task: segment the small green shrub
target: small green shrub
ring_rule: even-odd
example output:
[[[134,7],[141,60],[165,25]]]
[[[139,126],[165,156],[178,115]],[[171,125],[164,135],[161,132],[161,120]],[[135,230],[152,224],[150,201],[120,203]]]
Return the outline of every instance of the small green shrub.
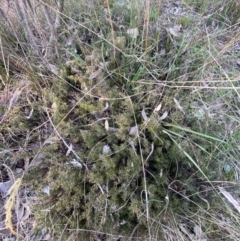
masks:
[[[72,73],[72,68],[76,69],[78,62],[74,62],[70,69],[67,65],[62,71],[65,81],[53,80],[51,89],[54,90],[55,96],[52,100],[54,104],[52,119],[62,138],[73,145],[73,149],[81,159],[82,168],[78,168],[70,163],[77,158],[72,154],[66,156],[67,148],[61,143],[49,145],[55,147],[44,150],[47,154],[43,160],[44,171],[45,173],[39,188],[49,185],[51,192],[50,197],[43,196],[42,207],[51,206],[51,210],[44,217],[39,211],[37,215],[40,223],[44,222],[53,223],[53,228],[57,233],[64,229],[73,229],[77,227],[88,230],[98,230],[108,233],[115,229],[117,234],[129,236],[136,224],[141,224],[143,235],[149,224],[146,215],[146,208],[152,217],[159,218],[166,204],[165,197],[170,196],[169,208],[174,211],[181,210],[190,210],[195,213],[199,207],[193,204],[202,200],[195,193],[201,183],[205,182],[199,169],[206,173],[212,161],[209,157],[206,150],[207,146],[213,144],[204,138],[197,137],[192,141],[180,137],[174,139],[180,143],[183,150],[188,150],[188,154],[197,158],[201,156],[202,160],[198,167],[191,163],[184,153],[173,143],[167,132],[182,136],[182,132],[166,126],[159,118],[163,115],[166,109],[173,110],[170,117],[165,117],[168,123],[173,123],[182,116],[178,110],[172,108],[172,101],[162,100],[164,107],[157,112],[153,111],[159,104],[158,98],[153,93],[161,92],[161,87],[157,87],[153,83],[145,87],[130,79],[131,75],[128,76],[129,81],[122,77],[122,73],[108,76],[108,72],[104,72],[103,78],[89,79],[90,71],[79,68],[77,74]],[[184,202],[183,196],[190,196],[192,201],[188,203]],[[74,84],[78,83],[79,89],[70,86],[74,78]],[[145,200],[146,196],[145,183],[147,184],[148,204]],[[209,179],[216,178],[215,174],[207,176]],[[29,173],[29,178],[34,175],[35,171]],[[190,122],[194,122],[196,118],[192,118]],[[187,120],[185,125],[190,126]],[[118,72],[124,72],[121,68]],[[71,104],[75,103],[74,109]],[[63,234],[68,236],[67,231]],[[196,124],[191,124],[197,128]]]
[[[173,232],[175,240],[193,238],[196,227],[200,222],[205,236],[210,240],[215,240],[228,235],[224,224],[232,225],[235,237],[239,236],[237,226],[229,208],[224,211],[225,217],[218,216],[227,205],[218,193],[216,186],[223,183],[230,185],[238,174],[239,139],[238,102],[238,82],[229,80],[236,78],[236,65],[226,68],[232,63],[229,57],[223,56],[233,41],[226,34],[224,28],[220,36],[207,29],[193,23],[202,20],[212,9],[225,18],[235,6],[231,1],[226,10],[218,9],[222,1],[207,2],[186,0],[182,6],[184,10],[191,11],[190,15],[177,17],[169,11],[168,6],[156,1],[148,5],[140,1],[109,1],[109,6],[104,2],[67,2],[56,45],[58,56],[51,56],[47,60],[41,55],[36,55],[26,49],[18,54],[30,59],[24,73],[29,82],[12,107],[1,106],[1,117],[6,114],[7,119],[1,119],[1,131],[3,142],[1,146],[11,150],[1,152],[1,157],[8,166],[24,166],[24,181],[37,193],[38,199],[34,205],[33,212],[38,223],[39,233],[46,226],[55,238],[61,240],[72,240],[74,234],[77,240],[114,240],[122,236],[128,240],[132,233],[136,229],[133,239],[140,240],[161,240],[168,239],[169,231]],[[8,85],[16,87],[7,80],[5,86],[3,82],[1,89],[8,92]],[[217,21],[217,17],[213,14],[205,22]],[[234,13],[229,23],[236,21],[238,12]],[[233,220],[224,223],[222,219],[230,216]],[[10,46],[19,47],[14,39]],[[148,33],[146,25],[149,20]],[[57,71],[51,72],[55,66]],[[178,24],[175,32],[174,27]]]

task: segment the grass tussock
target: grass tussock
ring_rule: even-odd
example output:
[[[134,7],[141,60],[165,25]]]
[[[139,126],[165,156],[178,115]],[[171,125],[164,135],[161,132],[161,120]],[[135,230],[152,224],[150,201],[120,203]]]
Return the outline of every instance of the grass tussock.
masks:
[[[239,56],[238,52],[240,11],[238,1],[234,0],[226,2],[222,0],[206,1],[183,0],[176,3],[172,1],[109,0],[105,1],[31,1],[5,1],[0,10],[1,53],[0,58],[0,116],[1,160],[2,186],[10,179],[6,166],[10,167],[17,177],[21,176],[9,190],[2,189],[6,210],[5,216],[6,226],[15,235],[22,235],[23,239],[68,240],[215,240],[239,241],[239,189],[237,185],[239,178]],[[15,220],[11,210],[14,206],[17,216]],[[20,205],[16,206],[14,202],[16,195]],[[22,214],[17,210],[22,208]]]

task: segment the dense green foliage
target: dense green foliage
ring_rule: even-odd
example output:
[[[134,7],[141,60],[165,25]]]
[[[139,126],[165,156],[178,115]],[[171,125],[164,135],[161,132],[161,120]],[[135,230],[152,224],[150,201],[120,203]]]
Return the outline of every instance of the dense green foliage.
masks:
[[[88,230],[100,230],[109,234],[114,230],[115,234],[128,236],[137,224],[141,224],[143,234],[146,233],[149,224],[146,215],[146,205],[152,218],[160,221],[166,215],[163,211],[167,204],[168,209],[180,212],[194,212],[207,206],[196,192],[207,181],[199,170],[207,174],[209,179],[217,178],[217,172],[210,175],[207,171],[213,160],[208,154],[209,149],[213,143],[206,138],[192,134],[191,141],[189,136],[183,137],[188,133],[169,126],[168,124],[179,122],[183,117],[183,113],[173,106],[173,100],[162,98],[160,94],[163,87],[150,82],[140,85],[137,80],[131,81],[130,76],[126,81],[122,72],[126,69],[121,68],[109,76],[111,69],[99,71],[95,78],[90,77],[91,67],[77,60],[66,63],[66,66],[62,70],[62,79],[54,79],[50,88],[46,89],[44,99],[48,104],[53,124],[57,127],[59,134],[68,144],[72,144],[74,151],[80,159],[71,153],[66,156],[68,149],[60,140],[41,150],[45,153],[42,170],[36,169],[29,173],[26,177],[31,178],[42,188],[49,184],[51,196],[47,197],[44,193],[42,205],[52,207],[46,217],[54,223],[54,229],[60,232],[63,228],[72,229],[79,227]],[[191,116],[182,121],[182,125],[193,128],[197,131],[199,118]],[[201,157],[202,161],[197,166],[189,160],[182,150],[188,150],[188,154],[197,158]],[[181,149],[171,139],[172,132],[175,140],[181,143]],[[38,183],[36,175],[43,176],[42,182]],[[189,202],[184,201],[185,196],[189,197]],[[196,202],[202,202],[202,206],[196,205]],[[146,186],[148,199],[146,204]],[[78,165],[71,163],[78,160]],[[115,65],[113,61],[109,66]],[[45,214],[42,218],[46,220]],[[206,132],[201,128],[202,133]],[[39,212],[40,217],[43,212]]]
[[[41,51],[41,56],[20,43],[28,40],[25,34],[13,37],[8,43],[11,49],[16,49],[16,56],[10,55],[10,64],[14,63],[13,80],[6,73],[6,63],[0,64],[0,70],[4,80],[1,84],[1,90],[8,92],[1,104],[1,147],[10,150],[2,152],[3,161],[12,168],[24,168],[24,182],[38,198],[33,207],[33,212],[38,223],[37,231],[41,232],[43,227],[49,228],[49,232],[62,240],[70,239],[73,232],[77,231],[77,240],[94,240],[98,237],[103,240],[108,234],[110,240],[115,240],[121,236],[127,241],[135,228],[136,240],[162,240],[167,239],[166,230],[174,229],[173,225],[187,224],[191,237],[181,227],[181,235],[176,237],[193,238],[196,233],[194,229],[201,222],[203,235],[211,240],[219,240],[225,234],[226,228],[217,222],[223,218],[217,216],[226,204],[217,191],[217,185],[221,182],[233,181],[238,174],[239,138],[239,105],[238,82],[225,81],[226,75],[228,80],[236,78],[235,66],[224,52],[234,41],[228,36],[229,30],[228,24],[236,24],[239,18],[239,10],[234,10],[227,22],[226,17],[237,4],[234,0],[220,9],[221,1],[211,2],[186,0],[181,7],[191,13],[176,16],[166,2],[152,2],[147,13],[147,3],[132,1],[107,1],[103,3],[92,1],[72,1],[65,6],[65,12],[62,16],[62,23],[58,31],[59,37],[54,44],[55,54],[47,56],[45,47]],[[213,44],[223,38],[224,46],[221,51]],[[203,32],[199,23],[202,19],[207,21]],[[216,33],[213,29],[215,25],[224,28]],[[235,228],[236,219],[227,223]],[[5,35],[4,44],[13,35]],[[24,79],[18,82],[18,76],[23,73]],[[6,30],[6,26],[0,26],[1,31]],[[25,63],[21,58],[30,59]],[[13,59],[19,59],[17,65]]]

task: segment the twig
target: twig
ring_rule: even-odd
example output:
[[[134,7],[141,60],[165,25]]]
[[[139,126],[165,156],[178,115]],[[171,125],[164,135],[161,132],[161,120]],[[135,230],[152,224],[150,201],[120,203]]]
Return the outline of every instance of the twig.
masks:
[[[51,116],[50,118],[48,111],[47,113],[49,120],[50,123],[54,129],[54,130],[58,136],[62,141],[67,148],[70,149],[70,147],[62,137],[56,128],[51,119]],[[76,152],[71,148],[71,151],[75,157],[76,157],[79,162],[80,160],[81,165],[82,163],[88,172],[88,168],[86,164],[85,163],[84,164],[82,160]]]
[[[149,201],[148,197],[147,182],[145,167],[145,164],[142,151],[141,145],[141,141],[139,137],[139,130],[137,130],[138,141],[140,149],[140,153],[142,165],[143,178],[144,188],[145,197],[146,209],[146,217],[148,225],[148,227],[149,241],[151,241],[151,231],[149,225],[149,218],[150,220],[149,211]],[[132,107],[133,112],[134,120],[137,126],[137,123],[136,116],[134,111],[133,104],[130,97],[129,96],[129,100]],[[153,146],[152,147],[153,149]]]
[[[59,27],[61,22],[61,13],[63,12],[64,8],[64,0],[59,0],[58,3],[58,10],[56,14],[56,17],[54,25],[55,29],[56,32]]]
[[[140,225],[139,222],[134,228],[131,234],[127,240],[127,241],[131,241],[132,238],[136,231]]]
[[[151,150],[145,161],[145,165],[146,163],[151,156],[154,150],[154,143],[152,143],[151,146]]]
[[[109,15],[109,20],[111,28],[111,33],[113,46],[113,50],[114,60],[116,64],[117,65],[118,65],[116,57],[116,53],[115,40],[115,35],[113,26],[113,22],[112,20],[110,8],[109,4],[109,0],[106,0],[107,7]]]

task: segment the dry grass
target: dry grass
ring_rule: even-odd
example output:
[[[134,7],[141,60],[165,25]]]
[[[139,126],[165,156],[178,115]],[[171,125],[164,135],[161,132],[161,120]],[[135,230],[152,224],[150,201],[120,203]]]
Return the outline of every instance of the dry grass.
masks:
[[[206,1],[183,0],[179,1],[91,1],[87,2],[79,1],[58,1],[58,6],[52,1],[2,1],[0,9],[0,51],[0,104],[1,142],[0,146],[1,198],[5,203],[5,226],[10,232],[4,235],[29,240],[40,238],[47,240],[169,240],[192,240],[196,241],[215,240],[239,241],[239,150],[239,121],[240,109],[239,78],[240,12],[238,0],[226,2],[222,0]],[[78,184],[84,194],[66,194]],[[124,177],[129,170],[131,178],[127,177],[123,187],[118,169]],[[2,187],[10,180],[12,184],[8,191]],[[131,161],[125,160],[124,151],[131,156]],[[116,188],[122,194],[121,199],[114,193]],[[111,197],[119,198],[120,207],[113,206],[118,202]],[[131,184],[137,182],[136,187],[131,190]],[[99,135],[100,139],[96,142],[94,137]],[[131,172],[134,166],[139,172]],[[112,158],[121,165],[117,167]],[[98,176],[95,168],[102,174]],[[29,215],[31,206],[33,216]],[[130,219],[129,213],[135,214]],[[118,154],[124,157],[119,160]]]

